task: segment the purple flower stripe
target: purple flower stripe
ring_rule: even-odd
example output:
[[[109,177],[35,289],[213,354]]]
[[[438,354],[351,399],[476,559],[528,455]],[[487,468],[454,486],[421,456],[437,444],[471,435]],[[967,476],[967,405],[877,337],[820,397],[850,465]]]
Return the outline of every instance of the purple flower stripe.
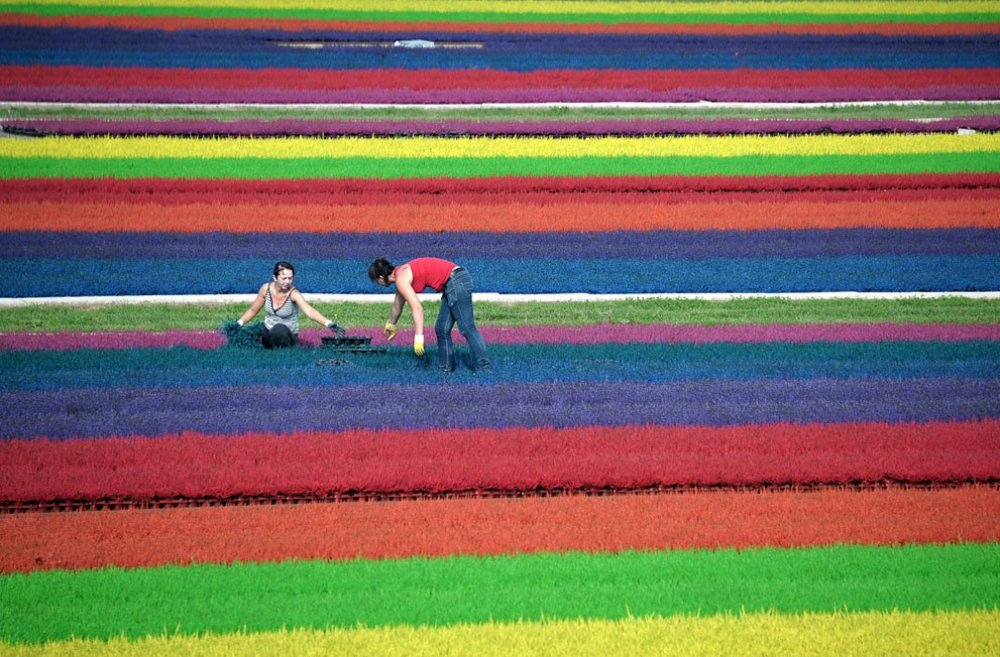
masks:
[[[17,86],[0,86],[0,100],[48,102],[146,102],[179,103],[472,103],[499,102],[693,102],[700,101],[733,102],[827,102],[917,100],[993,100],[1000,94],[1000,85],[981,85],[930,86],[921,88],[873,87],[734,88],[726,87],[679,88],[661,91],[618,87],[577,89],[559,88],[526,88],[449,90],[382,89],[316,90],[278,89],[234,90],[207,88],[194,89],[137,87],[106,88],[77,85],[50,85],[37,87]]]
[[[826,70],[851,69],[896,70],[973,68],[994,66],[998,53],[996,40],[986,33],[957,36],[797,35],[564,34],[465,33],[462,37],[482,43],[484,47],[449,53],[442,47],[422,50],[354,48],[323,52],[311,49],[290,49],[278,44],[286,40],[384,40],[391,43],[401,36],[399,32],[308,32],[292,34],[266,30],[128,30],[92,27],[87,29],[0,26],[3,63],[14,65],[86,66],[91,67],[137,66],[164,68],[252,70],[277,69],[351,71],[372,69],[427,70],[565,71],[570,70]]]
[[[885,34],[718,34],[521,32],[478,31],[474,29],[462,31],[461,41],[478,43],[484,46],[461,54],[445,55],[443,49],[413,51],[390,49],[371,57],[372,50],[358,49],[341,50],[339,59],[313,50],[299,51],[292,61],[301,67],[316,61],[330,61],[331,66],[345,66],[364,59],[392,62],[394,54],[414,64],[460,61],[489,62],[488,56],[500,64],[525,55],[539,65],[565,62],[565,58],[623,57],[629,66],[643,65],[656,57],[679,56],[688,64],[710,57],[739,58],[740,63],[766,59],[822,62],[829,58],[839,65],[870,60],[874,66],[883,66],[892,58],[911,59],[926,55],[952,59],[963,56],[974,60],[960,64],[969,67],[996,51],[997,45],[991,34],[934,35]],[[10,49],[41,53],[41,58],[55,50],[64,53],[81,53],[81,57],[93,56],[96,49],[133,54],[194,53],[206,57],[235,54],[270,55],[293,52],[284,46],[319,41],[329,44],[359,42],[391,43],[401,39],[420,39],[445,45],[456,39],[456,32],[446,30],[376,29],[361,31],[330,29],[281,30],[272,28],[244,29],[215,29],[202,27],[176,30],[126,29],[118,27],[28,26],[0,25],[0,36]]]
[[[658,134],[804,134],[820,132],[847,134],[870,132],[918,133],[951,132],[961,128],[989,131],[1000,130],[1000,116],[975,116],[927,121],[862,119],[843,120],[837,119],[822,120],[736,119],[700,120],[665,119],[549,121],[541,120],[522,121],[418,120],[365,120],[289,119],[236,121],[188,120],[184,119],[168,120],[24,119],[5,122],[4,129],[28,131],[46,134],[86,135],[116,134],[227,135],[317,135],[322,134],[359,135],[440,134],[500,135],[603,135],[610,134],[633,135]]]
[[[916,229],[857,228],[827,230],[705,231],[630,231],[511,233],[498,240],[497,233],[484,232],[387,234],[383,233],[340,234],[333,240],[318,240],[314,233],[153,233],[131,232],[12,232],[5,235],[5,258],[30,259],[120,259],[123,253],[135,259],[212,258],[221,261],[268,257],[277,241],[287,253],[295,253],[298,260],[352,259],[360,253],[380,252],[387,243],[405,241],[410,252],[433,253],[456,262],[469,262],[471,258],[515,259],[519,258],[558,259],[632,258],[636,257],[704,260],[715,258],[799,258],[900,255],[988,255],[1000,253],[1000,229],[962,228],[926,230]]]
[[[844,379],[712,381],[687,381],[664,384],[631,383],[449,384],[286,388],[269,386],[150,389],[129,388],[16,392],[0,394],[0,404],[9,409],[27,409],[31,411],[10,413],[0,428],[0,438],[59,439],[75,437],[156,436],[192,431],[229,435],[255,431],[281,434],[296,430],[342,430],[351,428],[508,427],[620,426],[630,424],[655,424],[675,426],[718,426],[783,422],[958,421],[1000,417],[1000,379],[926,378],[922,379]],[[431,400],[417,413],[400,399]]]
[[[821,324],[709,326],[660,324],[636,325],[546,326],[502,327],[480,326],[480,331],[487,343],[500,344],[712,343],[803,342],[964,341],[985,340],[1000,341],[1000,324]],[[132,331],[80,333],[76,332],[38,333],[25,332],[0,334],[0,350],[13,351],[95,349],[164,348],[172,346],[185,346],[202,349],[217,349],[226,343],[225,338],[217,331],[176,331],[161,332]],[[316,346],[330,333],[322,329],[305,328],[300,335],[301,344]],[[386,343],[379,327],[350,328],[349,334],[372,337],[374,345]],[[412,329],[402,329],[397,344],[409,343],[412,338]],[[426,337],[428,344],[437,342],[432,328],[428,327]],[[463,339],[456,332],[455,337],[460,343]]]

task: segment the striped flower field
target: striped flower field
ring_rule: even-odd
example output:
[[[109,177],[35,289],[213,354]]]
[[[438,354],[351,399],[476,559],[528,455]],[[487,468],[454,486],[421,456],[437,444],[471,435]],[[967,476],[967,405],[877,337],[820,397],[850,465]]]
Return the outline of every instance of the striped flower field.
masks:
[[[1000,13],[992,2],[483,0],[326,2],[307,0],[0,0],[0,259],[8,276],[0,320],[0,654],[11,655],[965,655],[1000,654]],[[476,282],[476,319],[489,348],[494,371],[438,373],[430,327],[427,357],[414,357],[409,311],[391,345],[381,333],[392,298],[367,280],[367,264],[386,255],[396,262],[431,254],[467,266]],[[386,351],[345,356],[320,345],[327,332],[303,319],[302,346],[278,351],[229,346],[221,326],[242,313],[280,258],[296,263],[296,284],[322,313]],[[424,296],[431,323],[440,302]]]

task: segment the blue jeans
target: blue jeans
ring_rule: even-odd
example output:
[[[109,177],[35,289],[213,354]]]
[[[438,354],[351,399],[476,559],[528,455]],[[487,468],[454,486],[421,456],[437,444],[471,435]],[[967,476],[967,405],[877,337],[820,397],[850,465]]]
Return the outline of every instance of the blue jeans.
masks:
[[[490,368],[490,362],[487,355],[485,343],[475,324],[472,300],[473,282],[470,274],[464,268],[460,267],[454,270],[443,291],[440,310],[435,325],[439,368],[448,371],[455,369],[454,348],[451,336],[452,328],[457,324],[460,332],[469,344],[477,368]]]

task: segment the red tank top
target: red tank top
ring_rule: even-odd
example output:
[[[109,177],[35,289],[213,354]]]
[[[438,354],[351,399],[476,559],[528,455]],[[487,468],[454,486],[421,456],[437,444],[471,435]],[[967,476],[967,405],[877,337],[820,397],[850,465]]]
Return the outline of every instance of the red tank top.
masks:
[[[412,287],[415,292],[420,293],[428,286],[439,292],[443,290],[454,269],[458,265],[444,259],[428,257],[414,259],[407,263],[410,267],[413,275]],[[399,267],[393,271],[394,275]]]

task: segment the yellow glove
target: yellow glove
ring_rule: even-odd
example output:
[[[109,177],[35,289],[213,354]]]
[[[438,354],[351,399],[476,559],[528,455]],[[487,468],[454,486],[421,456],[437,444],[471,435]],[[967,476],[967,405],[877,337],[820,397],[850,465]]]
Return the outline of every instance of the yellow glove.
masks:
[[[424,339],[424,335],[414,335],[414,353],[418,356],[423,356],[425,352]]]
[[[392,341],[396,336],[398,329],[396,325],[390,322],[386,322],[384,328],[384,332],[386,336],[388,341]]]

